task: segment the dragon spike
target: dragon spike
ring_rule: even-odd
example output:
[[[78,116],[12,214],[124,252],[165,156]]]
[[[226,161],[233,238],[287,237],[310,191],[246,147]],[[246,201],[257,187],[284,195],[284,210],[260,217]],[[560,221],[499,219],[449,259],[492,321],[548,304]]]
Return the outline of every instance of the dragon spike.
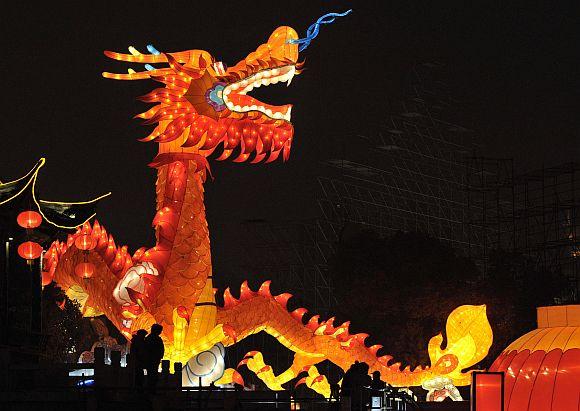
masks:
[[[306,308],[299,308],[292,311],[291,316],[298,321],[301,322],[303,317],[308,311]]]
[[[316,316],[311,317],[307,324],[306,323],[306,327],[313,331],[315,331],[319,326],[319,321],[318,321],[320,316],[318,315],[314,315]]]
[[[338,330],[334,327],[334,323],[335,317],[332,317],[324,323],[326,326],[324,332],[325,335],[331,335]]]
[[[223,328],[224,333],[232,339],[235,344],[237,341],[237,333],[234,328],[230,325],[228,324],[224,324],[222,330]]]
[[[140,247],[142,248],[137,249],[134,253],[132,257],[133,260],[139,261],[143,255],[145,253],[146,249],[145,247]]]
[[[363,345],[365,344],[365,340],[369,337],[369,334],[363,333],[358,333],[354,335],[354,337],[359,343]]]
[[[377,356],[377,351],[383,347],[383,345],[377,344],[376,345],[372,345],[372,346],[368,348],[369,352],[374,356]]]
[[[230,308],[236,305],[239,301],[233,297],[229,288],[230,287],[226,288],[223,295],[224,297],[224,308]]]
[[[411,372],[410,367],[410,365],[408,365],[404,368],[403,372],[405,373],[409,373]]]
[[[287,310],[287,304],[288,300],[292,297],[292,294],[288,293],[284,293],[274,297],[275,300],[286,310]]]
[[[378,361],[383,365],[387,366],[388,362],[393,359],[393,357],[389,355],[384,355],[379,357],[378,356]]]
[[[336,328],[339,329],[343,329],[347,332],[349,331],[350,323],[350,321],[347,321],[345,322],[338,327]]]
[[[92,230],[91,231],[91,226],[89,222],[87,220],[82,226],[82,230],[81,230],[83,234],[90,234]]]
[[[250,288],[246,279],[241,285],[240,290],[240,301],[246,301],[253,297],[254,293]]]
[[[71,247],[74,242],[74,240],[73,236],[69,234],[67,237],[67,243],[66,241],[67,247]]]
[[[258,291],[258,294],[265,297],[269,298],[271,297],[271,293],[270,288],[271,280],[268,280],[263,282]]]

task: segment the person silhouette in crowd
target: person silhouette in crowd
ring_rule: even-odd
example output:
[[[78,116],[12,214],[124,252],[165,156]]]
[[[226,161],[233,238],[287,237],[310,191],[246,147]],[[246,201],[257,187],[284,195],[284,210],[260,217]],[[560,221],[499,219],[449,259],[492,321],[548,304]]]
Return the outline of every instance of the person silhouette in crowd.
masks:
[[[351,397],[352,393],[353,383],[353,378],[357,367],[359,363],[358,361],[355,361],[344,374],[342,382],[340,394],[341,396],[341,402],[350,402]]]
[[[158,377],[158,371],[160,363],[164,355],[164,346],[160,335],[163,329],[162,325],[158,324],[153,324],[149,335],[145,339],[145,346],[147,354],[147,381],[148,389],[151,394],[155,393]]]
[[[371,389],[376,390],[382,390],[386,388],[386,384],[385,382],[381,380],[381,375],[380,371],[377,370],[372,373]]]
[[[369,388],[372,380],[368,374],[369,370],[368,364],[361,362],[356,365],[353,375],[351,401],[351,410],[364,410],[369,399]]]
[[[147,334],[147,331],[143,329],[139,329],[133,336],[131,340],[130,353],[132,358],[134,369],[135,387],[139,388],[143,388],[144,376],[144,369],[147,365],[147,352],[145,344],[145,338]]]

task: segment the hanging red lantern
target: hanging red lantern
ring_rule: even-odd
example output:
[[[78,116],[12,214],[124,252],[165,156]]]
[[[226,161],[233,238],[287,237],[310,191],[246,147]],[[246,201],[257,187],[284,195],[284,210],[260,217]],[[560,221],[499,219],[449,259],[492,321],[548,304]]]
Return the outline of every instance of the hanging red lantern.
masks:
[[[20,257],[27,260],[33,260],[40,257],[42,253],[43,249],[38,243],[32,241],[28,241],[19,245],[18,250],[17,250]]]
[[[79,277],[84,279],[88,279],[92,277],[95,271],[95,266],[93,263],[87,262],[83,262],[78,264],[75,266],[75,274]]]
[[[30,211],[24,211],[20,213],[17,217],[17,222],[20,227],[27,229],[33,229],[39,227],[42,222],[42,216],[38,212],[29,210]]]
[[[87,234],[83,234],[78,236],[75,240],[75,246],[79,249],[85,251],[91,250],[92,249],[96,246],[95,242],[91,236]]]

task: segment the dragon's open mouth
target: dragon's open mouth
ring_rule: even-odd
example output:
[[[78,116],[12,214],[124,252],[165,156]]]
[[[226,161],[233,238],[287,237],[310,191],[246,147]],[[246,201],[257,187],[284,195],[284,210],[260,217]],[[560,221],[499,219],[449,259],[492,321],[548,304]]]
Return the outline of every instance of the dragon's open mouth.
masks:
[[[228,85],[224,88],[222,97],[228,109],[233,112],[242,113],[257,111],[275,120],[284,120],[290,122],[292,105],[289,104],[280,106],[269,105],[247,95],[248,92],[263,85],[267,86],[281,82],[285,82],[289,86],[296,72],[296,68],[293,64],[260,71],[244,79]]]

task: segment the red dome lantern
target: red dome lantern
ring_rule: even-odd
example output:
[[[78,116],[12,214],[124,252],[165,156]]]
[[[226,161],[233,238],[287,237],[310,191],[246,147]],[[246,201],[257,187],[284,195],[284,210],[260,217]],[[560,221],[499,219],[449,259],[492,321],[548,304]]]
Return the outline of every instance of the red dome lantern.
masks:
[[[20,227],[27,229],[33,229],[39,227],[42,222],[42,216],[38,212],[29,210],[30,211],[25,211],[20,213],[17,217],[17,222]]]
[[[504,401],[505,411],[575,411],[579,410],[580,389],[580,305],[539,307],[537,311],[538,328],[524,335],[509,345],[490,367],[490,371],[505,373]]]
[[[75,267],[75,274],[79,277],[84,279],[88,279],[92,277],[95,271],[95,265],[89,262],[84,262],[77,264]]]
[[[28,241],[19,245],[18,250],[17,250],[20,257],[27,260],[33,260],[38,258],[41,256],[43,249],[37,242]]]
[[[77,248],[81,250],[86,251],[93,249],[96,245],[95,242],[91,236],[87,234],[81,234],[76,238],[74,243]]]

